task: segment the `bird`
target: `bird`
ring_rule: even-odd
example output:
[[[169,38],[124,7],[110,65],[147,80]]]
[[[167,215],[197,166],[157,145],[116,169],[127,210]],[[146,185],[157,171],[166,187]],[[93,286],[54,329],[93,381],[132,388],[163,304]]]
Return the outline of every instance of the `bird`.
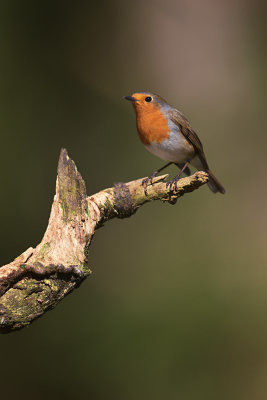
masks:
[[[153,184],[153,180],[160,172],[171,164],[175,164],[180,170],[178,174],[173,179],[166,183],[170,195],[173,190],[177,190],[177,183],[183,172],[187,175],[191,175],[189,164],[197,169],[206,172],[209,178],[208,185],[212,192],[224,194],[225,189],[215,176],[209,167],[204,151],[203,146],[197,134],[192,128],[184,115],[179,110],[168,104],[166,100],[160,96],[150,92],[147,91],[143,92],[136,92],[129,96],[123,97],[131,102],[136,114],[136,122],[138,134],[141,141],[148,151],[160,158],[168,163],[155,171],[149,176],[141,181],[146,195],[148,183]]]

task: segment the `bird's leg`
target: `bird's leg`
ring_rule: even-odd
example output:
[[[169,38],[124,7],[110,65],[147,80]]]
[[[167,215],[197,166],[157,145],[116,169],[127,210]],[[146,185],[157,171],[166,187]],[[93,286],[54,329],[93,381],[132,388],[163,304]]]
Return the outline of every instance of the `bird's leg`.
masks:
[[[168,167],[168,166],[172,164],[172,162],[170,162],[168,163],[159,169],[155,171],[149,176],[148,177],[143,179],[142,182],[143,187],[144,185],[144,190],[146,196],[147,194],[147,187],[149,183],[149,181],[152,186],[153,178],[157,176],[159,172],[160,172],[164,169]]]
[[[173,190],[177,190],[177,183],[180,178],[181,174],[188,168],[188,165],[190,161],[188,160],[184,165],[178,174],[170,181],[166,183],[166,187],[168,188],[169,186],[169,193],[170,195]]]
[[[187,167],[182,171],[188,176],[192,175],[191,174],[190,168],[188,167]],[[184,165],[185,164],[181,164],[175,163],[176,166],[181,170],[183,169]]]

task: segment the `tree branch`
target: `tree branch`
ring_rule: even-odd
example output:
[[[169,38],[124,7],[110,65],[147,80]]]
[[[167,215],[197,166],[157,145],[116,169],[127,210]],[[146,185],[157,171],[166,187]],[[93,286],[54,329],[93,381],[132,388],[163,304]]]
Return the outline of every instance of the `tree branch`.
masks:
[[[0,268],[0,332],[4,333],[24,327],[53,307],[83,281],[91,272],[88,266],[88,251],[95,230],[105,222],[115,217],[124,218],[133,215],[143,204],[155,200],[159,200],[174,204],[179,197],[198,188],[209,180],[205,172],[198,172],[191,176],[178,181],[177,190],[169,195],[164,179],[168,176],[167,174],[153,179],[153,185],[148,186],[146,197],[141,179],[126,183],[118,183],[112,188],[103,190],[92,196],[87,197],[85,184],[73,161],[68,156],[67,151],[63,149],[60,155],[56,187],[56,192],[47,229],[41,242],[36,248],[30,248],[9,264]]]

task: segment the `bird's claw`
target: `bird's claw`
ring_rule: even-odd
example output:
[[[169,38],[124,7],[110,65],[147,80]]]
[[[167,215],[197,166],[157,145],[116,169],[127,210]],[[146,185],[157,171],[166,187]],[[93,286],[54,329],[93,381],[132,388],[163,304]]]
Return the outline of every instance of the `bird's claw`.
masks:
[[[147,192],[147,187],[150,182],[150,185],[154,184],[153,183],[153,179],[157,174],[158,173],[154,173],[152,174],[148,177],[143,179],[142,182],[142,186],[144,186],[144,191],[146,196],[148,195]]]
[[[147,187],[149,180],[149,178],[144,178],[142,181],[142,186],[144,186],[144,190],[146,197],[147,195]]]
[[[176,177],[170,181],[166,182],[166,189],[170,188],[169,189],[169,194],[170,196],[173,191],[177,191],[177,183],[180,178],[181,177]]]

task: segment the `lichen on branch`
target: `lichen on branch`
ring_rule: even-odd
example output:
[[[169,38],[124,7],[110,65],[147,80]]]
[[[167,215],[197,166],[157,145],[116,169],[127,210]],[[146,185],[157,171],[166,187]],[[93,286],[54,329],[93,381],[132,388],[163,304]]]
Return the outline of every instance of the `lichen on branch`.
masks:
[[[177,189],[169,194],[164,181],[167,175],[154,178],[153,184],[148,186],[146,196],[143,188],[141,179],[126,183],[117,183],[114,187],[103,190],[91,196],[87,197],[85,184],[73,161],[69,157],[66,150],[62,148],[59,160],[55,195],[47,229],[41,242],[36,248],[29,248],[12,262],[0,268],[0,332],[5,333],[24,327],[53,307],[83,281],[91,272],[88,265],[88,257],[89,247],[95,230],[113,217],[124,218],[131,216],[144,204],[154,200],[159,200],[173,204],[183,195],[196,189],[208,181],[208,175],[203,172],[198,172],[191,176],[178,181]]]

